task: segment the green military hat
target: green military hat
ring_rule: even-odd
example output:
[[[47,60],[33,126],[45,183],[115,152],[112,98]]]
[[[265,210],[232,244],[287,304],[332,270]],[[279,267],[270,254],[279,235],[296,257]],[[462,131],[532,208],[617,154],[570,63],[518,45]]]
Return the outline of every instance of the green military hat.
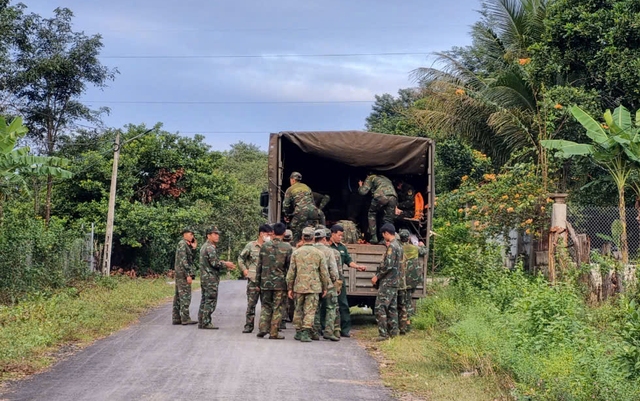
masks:
[[[294,180],[300,181],[302,180],[302,176],[301,173],[297,172],[292,172],[290,176],[291,179],[296,179]]]
[[[325,231],[325,236],[326,238],[330,238],[332,234],[331,229],[326,228],[324,229]]]
[[[181,234],[189,233],[194,234],[194,233],[193,229],[189,227],[185,227],[181,232]]]
[[[325,236],[325,229],[316,229],[314,232],[314,238],[324,238]]]
[[[405,229],[401,229],[400,231],[399,229],[399,235],[401,240],[404,241],[408,240],[410,236],[410,234],[409,230]]]
[[[312,238],[314,237],[315,229],[312,227],[305,227],[302,231],[302,235],[303,237]]]
[[[292,239],[293,235],[292,231],[289,229],[287,229],[284,234],[283,239],[288,241]]]
[[[211,233],[221,234],[221,232],[218,228],[217,226],[213,226],[206,230],[206,235],[213,234]]]

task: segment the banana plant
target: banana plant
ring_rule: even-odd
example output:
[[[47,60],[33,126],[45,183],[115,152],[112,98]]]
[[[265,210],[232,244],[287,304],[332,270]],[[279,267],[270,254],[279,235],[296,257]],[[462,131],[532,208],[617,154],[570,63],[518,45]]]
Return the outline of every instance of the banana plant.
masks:
[[[11,190],[19,189],[29,189],[25,179],[27,175],[45,176],[50,175],[57,178],[71,178],[72,173],[66,169],[68,162],[66,159],[55,157],[36,156],[31,154],[29,147],[17,147],[19,139],[27,133],[27,128],[23,125],[23,121],[21,117],[17,117],[9,124],[4,117],[0,116],[0,218],[2,213],[2,204]]]
[[[612,114],[608,109],[604,114],[604,123],[600,123],[577,106],[572,106],[571,113],[586,130],[587,137],[591,139],[591,143],[580,143],[564,140],[547,140],[541,141],[542,146],[551,149],[557,150],[556,156],[567,158],[578,156],[590,157],[593,161],[607,170],[617,187],[619,200],[618,204],[620,220],[622,224],[622,228],[620,236],[620,250],[623,264],[628,264],[628,249],[625,198],[625,189],[629,181],[629,177],[640,165],[640,110],[636,111],[635,126],[632,120],[630,111],[623,106],[617,107]]]

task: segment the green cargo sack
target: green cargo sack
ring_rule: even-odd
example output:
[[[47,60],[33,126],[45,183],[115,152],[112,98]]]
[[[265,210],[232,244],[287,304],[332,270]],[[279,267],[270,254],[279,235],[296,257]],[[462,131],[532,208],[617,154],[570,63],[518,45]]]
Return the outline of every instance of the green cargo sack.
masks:
[[[360,238],[361,234],[357,227],[355,223],[349,220],[341,220],[336,223],[340,225],[344,228],[344,232],[342,242],[345,244],[357,244]]]

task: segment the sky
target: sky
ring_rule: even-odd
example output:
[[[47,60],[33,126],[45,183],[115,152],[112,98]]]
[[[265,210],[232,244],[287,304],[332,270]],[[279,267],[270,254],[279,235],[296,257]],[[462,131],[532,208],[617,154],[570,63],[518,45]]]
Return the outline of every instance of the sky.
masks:
[[[470,44],[469,28],[478,18],[479,0],[408,0],[400,1],[364,0],[272,0],[200,1],[138,0],[22,0],[30,11],[49,18],[55,7],[67,7],[74,12],[74,29],[90,35],[101,33],[104,45],[100,59],[104,65],[118,69],[119,75],[103,89],[89,88],[82,101],[95,108],[106,106],[112,110],[103,122],[109,127],[122,127],[127,124],[144,124],[149,127],[161,121],[165,130],[188,136],[199,134],[216,150],[228,150],[230,145],[241,141],[255,144],[266,151],[269,133],[287,131],[363,130],[376,94],[396,94],[399,89],[414,86],[409,74],[413,69],[433,65],[433,52]]]

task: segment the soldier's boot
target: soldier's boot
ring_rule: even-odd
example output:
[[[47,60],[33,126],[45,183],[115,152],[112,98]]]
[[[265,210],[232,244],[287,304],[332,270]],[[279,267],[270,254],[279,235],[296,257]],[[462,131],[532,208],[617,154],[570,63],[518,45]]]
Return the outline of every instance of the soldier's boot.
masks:
[[[284,320],[285,319],[283,319],[280,324],[279,329],[281,330],[285,330],[286,328],[286,324]]]
[[[334,336],[338,338],[340,338],[340,330],[334,330],[333,335]]]
[[[271,333],[269,339],[280,340],[286,339],[285,338],[284,336],[280,336],[276,331],[276,334]]]
[[[310,338],[308,330],[303,330],[301,331],[300,340],[302,342],[312,342],[312,339]]]
[[[253,326],[245,325],[243,330],[242,333],[250,333],[252,332],[254,328]]]
[[[296,335],[295,333],[294,339],[300,341],[301,339],[301,334],[302,334],[301,330],[296,330]]]
[[[334,341],[339,341],[339,337],[336,336],[332,333],[325,333],[323,336],[324,339]]]
[[[182,321],[181,324],[184,325],[189,325],[198,324],[198,321],[196,321],[189,319],[190,320]]]
[[[309,335],[309,336],[311,339],[312,340],[319,341],[320,338],[319,337],[318,333],[315,329],[311,329]]]
[[[199,325],[198,328],[201,329],[212,329],[216,330],[220,328],[216,326],[215,326],[211,323],[204,325]]]
[[[379,341],[377,342],[385,341],[389,339],[389,337],[383,336],[379,336],[375,338],[374,341]]]
[[[262,338],[266,336],[266,334],[269,334],[266,332],[258,332],[256,336],[260,338]]]
[[[180,325],[182,324],[181,320],[172,320],[172,325]]]

